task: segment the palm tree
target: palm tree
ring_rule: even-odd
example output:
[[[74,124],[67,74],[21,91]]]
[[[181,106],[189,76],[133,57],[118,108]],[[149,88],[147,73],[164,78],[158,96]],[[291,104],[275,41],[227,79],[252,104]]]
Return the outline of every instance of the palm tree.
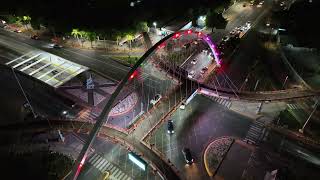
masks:
[[[88,38],[88,33],[87,32],[82,30],[82,31],[79,32],[79,34],[81,38],[81,44],[83,48],[83,43],[84,43],[86,38]]]
[[[71,35],[74,36],[78,41],[80,45],[80,38],[79,40],[80,33],[79,29],[72,29]]]

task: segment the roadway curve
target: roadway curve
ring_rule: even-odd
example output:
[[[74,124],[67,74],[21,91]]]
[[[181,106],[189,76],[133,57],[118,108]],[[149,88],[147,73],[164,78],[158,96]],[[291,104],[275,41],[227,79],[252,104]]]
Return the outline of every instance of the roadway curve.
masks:
[[[110,138],[119,142],[126,146],[131,150],[133,146],[134,151],[143,154],[143,158],[155,165],[155,166],[160,172],[164,176],[168,179],[174,179],[178,180],[180,178],[172,168],[161,158],[153,151],[144,145],[137,139],[127,134],[107,126],[102,126],[99,132],[98,137],[105,139]],[[94,124],[84,122],[80,121],[60,120],[50,120],[50,125],[47,120],[43,120],[39,121],[24,123],[20,123],[3,126],[0,127],[0,131],[2,132],[6,131],[10,132],[20,130],[32,132],[41,132],[54,129],[59,129],[66,132],[75,132],[87,134],[94,128]]]

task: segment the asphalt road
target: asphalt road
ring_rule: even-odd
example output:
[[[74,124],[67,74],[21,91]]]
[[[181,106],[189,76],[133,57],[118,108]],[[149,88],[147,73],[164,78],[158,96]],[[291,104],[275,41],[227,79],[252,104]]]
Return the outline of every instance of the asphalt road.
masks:
[[[26,53],[35,49],[40,49],[64,58],[73,62],[83,65],[101,73],[107,77],[112,80],[119,81],[123,78],[128,71],[129,67],[123,65],[111,59],[106,56],[103,56],[103,53],[94,51],[69,48],[64,47],[60,49],[55,49],[49,46],[50,43],[39,40],[34,40],[17,33],[7,31],[1,28],[0,31],[0,44],[1,44],[9,48],[14,50],[22,55]]]
[[[153,143],[157,149],[161,151],[182,173],[187,179],[207,179],[208,177],[205,170],[202,157],[206,146],[210,141],[223,136],[232,136],[240,138],[244,138],[249,128],[251,122],[245,117],[228,110],[223,106],[202,96],[198,95],[187,105],[185,110],[178,109],[172,116],[168,118],[173,120],[175,133],[170,136],[167,132],[167,122],[163,123],[153,134],[149,140],[149,143]],[[195,164],[187,167],[181,151],[183,147],[189,147],[195,159]]]

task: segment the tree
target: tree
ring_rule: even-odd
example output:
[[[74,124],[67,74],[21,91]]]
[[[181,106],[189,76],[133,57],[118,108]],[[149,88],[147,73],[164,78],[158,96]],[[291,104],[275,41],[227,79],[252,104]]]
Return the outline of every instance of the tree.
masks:
[[[87,31],[86,36],[90,42],[91,44],[91,48],[93,48],[92,42],[96,40],[97,34],[94,32],[88,32]]]
[[[125,37],[126,37],[127,41],[129,41],[129,47],[131,50],[131,42],[134,38],[134,35],[131,33],[127,33]]]
[[[148,28],[147,22],[142,21],[140,22],[136,25],[136,30],[139,32],[147,32],[149,27]]]
[[[28,28],[28,26],[27,26],[30,22],[31,21],[31,17],[29,16],[20,16],[22,17],[19,16],[17,17],[18,21],[19,22],[25,26],[27,30]]]
[[[74,36],[78,41],[80,45],[80,41],[79,37],[81,34],[79,30],[80,29],[74,28],[76,29],[72,29],[71,35]]]
[[[227,23],[227,21],[223,18],[222,14],[219,14],[211,10],[210,9],[207,13],[206,20],[206,26],[210,28],[212,28],[212,32],[213,31],[213,27],[214,28],[224,29]]]

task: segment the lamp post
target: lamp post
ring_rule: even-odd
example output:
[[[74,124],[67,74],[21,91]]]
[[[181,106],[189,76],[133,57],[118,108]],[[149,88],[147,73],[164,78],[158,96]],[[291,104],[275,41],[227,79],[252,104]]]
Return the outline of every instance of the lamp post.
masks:
[[[287,81],[288,77],[287,75],[284,81],[282,89],[284,89],[286,81]]]
[[[311,113],[306,121],[301,129],[299,129],[299,132],[303,134],[304,133],[304,129],[311,118],[313,114],[316,110],[318,105],[318,99],[316,103],[315,103],[313,111]]]
[[[155,27],[156,30],[157,23],[155,22],[153,22],[153,26]]]

